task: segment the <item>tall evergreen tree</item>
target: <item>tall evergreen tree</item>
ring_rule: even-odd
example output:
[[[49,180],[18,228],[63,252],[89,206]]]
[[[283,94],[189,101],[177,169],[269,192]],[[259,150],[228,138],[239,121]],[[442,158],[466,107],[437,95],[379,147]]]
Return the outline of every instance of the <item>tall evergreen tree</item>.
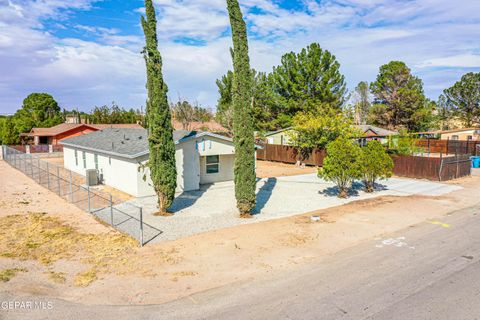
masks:
[[[431,117],[432,110],[431,105],[424,95],[422,80],[412,74],[411,71],[404,62],[398,61],[392,61],[389,63],[381,66],[375,82],[370,85],[371,91],[374,96],[374,104],[372,108],[373,123],[392,129],[398,129],[405,128],[411,131],[426,130],[429,126],[428,121]]]
[[[480,124],[480,73],[475,73],[471,72],[461,76],[463,77],[451,87],[445,90],[444,93],[447,99],[447,102],[452,109],[453,113],[462,121],[464,126],[469,127]]]
[[[307,112],[316,110],[320,107],[324,109],[331,108],[339,110],[345,102],[346,86],[344,77],[340,72],[340,65],[335,56],[327,50],[323,50],[318,43],[314,43],[303,49],[298,53],[291,52],[282,56],[280,65],[274,68],[271,77],[273,90],[278,97],[277,110],[272,111],[280,118],[283,127],[291,125],[291,120],[298,112]]]
[[[252,95],[252,78],[248,52],[248,43],[246,26],[239,4],[237,0],[227,0],[227,4],[232,32],[233,48],[233,64],[234,68],[233,81],[233,102],[234,117],[233,121],[235,152],[235,194],[237,202],[237,207],[242,215],[249,215],[256,204],[256,196],[255,151],[253,125],[252,106],[253,102]]]
[[[149,152],[150,150],[149,162],[150,174],[154,189],[158,197],[159,214],[165,214],[167,209],[172,205],[175,193],[177,173],[176,171],[175,148],[173,137],[173,130],[170,111],[167,96],[168,89],[163,79],[162,70],[162,59],[158,48],[156,15],[152,0],[145,0],[146,18],[142,16],[141,21],[145,36],[146,41],[146,45],[143,52],[146,64],[147,74],[147,88],[148,92],[147,109],[147,121],[149,133]]]
[[[367,122],[367,118],[368,118],[371,106],[369,86],[368,82],[364,81],[360,81],[355,90],[353,98],[354,100],[354,118],[355,124],[360,125],[365,125]]]

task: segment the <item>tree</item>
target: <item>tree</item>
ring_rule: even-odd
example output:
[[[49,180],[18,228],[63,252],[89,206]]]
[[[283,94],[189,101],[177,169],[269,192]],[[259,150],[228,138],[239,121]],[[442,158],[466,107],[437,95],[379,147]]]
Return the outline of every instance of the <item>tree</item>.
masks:
[[[246,26],[239,4],[237,0],[227,0],[227,5],[232,33],[233,47],[233,68],[234,66],[232,89],[233,121],[235,153],[234,182],[235,180],[235,194],[237,202],[237,207],[242,215],[249,215],[256,204],[256,194],[255,152],[252,107],[252,78],[248,52],[248,43]]]
[[[371,106],[369,84],[365,81],[361,81],[357,86],[353,95],[354,109],[354,118],[355,124],[360,125],[366,125],[367,121],[370,111]]]
[[[374,97],[374,105],[371,113],[375,124],[383,126],[393,130],[404,128],[411,130],[424,130],[429,128],[422,128],[426,123],[420,117],[428,117],[431,111],[430,106],[424,95],[422,81],[418,78],[412,75],[410,70],[402,61],[393,61],[380,67],[380,70],[375,82],[371,83],[370,87]]]
[[[61,110],[54,98],[50,94],[44,93],[32,93],[24,99],[22,109],[30,114],[30,115],[36,123],[41,123],[48,119],[54,118],[60,114]]]
[[[174,104],[171,104],[171,107],[174,118],[181,123],[184,130],[191,130],[191,122],[206,122],[210,121],[213,117],[212,113],[208,110],[199,106],[198,104],[194,106],[189,102],[185,100],[182,100],[179,98],[178,102]]]
[[[277,97],[277,110],[273,110],[276,117],[283,117],[283,126],[287,126],[291,125],[291,121],[297,113],[314,110],[321,106],[337,109],[341,108],[345,101],[346,87],[344,76],[340,72],[340,65],[334,56],[327,50],[323,50],[318,43],[313,43],[306,48],[302,49],[300,53],[291,52],[284,55],[281,59],[281,64],[273,69],[271,77],[273,91]]]
[[[178,103],[172,104],[172,110],[174,118],[181,123],[184,130],[186,130],[190,129],[190,124],[195,121],[195,111],[191,104],[188,101],[184,100],[183,101],[179,99]]]
[[[14,131],[17,135],[24,132],[29,132],[34,127],[50,127],[62,123],[63,121],[61,110],[54,98],[50,94],[44,93],[32,93],[23,100],[22,108],[16,111],[12,119],[11,118],[14,127]]]
[[[293,130],[291,131],[290,138],[292,144],[303,151],[302,153],[309,153],[314,148],[323,149],[329,143],[341,136],[348,138],[360,137],[362,134],[353,128],[351,120],[347,119],[340,111],[334,109],[324,108],[319,108],[318,111],[303,112],[296,115],[293,119]]]
[[[450,122],[452,118],[453,114],[453,111],[445,95],[441,94],[443,95],[440,95],[438,101],[436,105],[436,121],[440,130],[446,130],[451,129],[450,126]]]
[[[154,189],[158,197],[159,214],[166,214],[166,210],[172,205],[175,195],[177,172],[176,172],[175,149],[172,124],[170,110],[167,98],[167,93],[168,89],[163,79],[162,70],[162,59],[158,48],[156,15],[152,0],[145,0],[146,18],[141,16],[141,22],[146,41],[146,45],[143,52],[147,71],[147,89],[148,93],[147,106],[147,121],[149,133],[148,139],[149,145],[149,158],[148,165],[150,169],[150,174]]]
[[[338,188],[339,192],[338,196],[341,198],[347,198],[349,189],[355,179],[361,178],[361,172],[359,162],[360,148],[353,140],[340,136],[335,141],[331,142],[327,145],[327,155],[324,160],[323,167],[318,170],[318,176],[326,180],[334,182]]]
[[[375,182],[379,179],[386,179],[392,177],[393,167],[393,161],[386,151],[386,150],[379,141],[372,140],[368,142],[365,147],[361,148],[361,152],[359,158],[359,164],[366,192],[373,192],[375,188]]]
[[[273,93],[270,82],[269,75],[265,73],[256,71],[252,68],[251,72],[252,78],[252,93],[254,98],[254,102],[252,108],[254,124],[254,129],[258,131],[267,131],[276,129],[277,125],[272,111],[275,103]],[[232,85],[233,79],[233,72],[229,71],[216,82],[218,88],[219,96],[217,107],[217,121],[231,132],[233,131]]]
[[[19,135],[17,131],[15,130],[13,121],[13,117],[6,117],[1,128],[0,136],[1,144],[10,145],[18,144],[19,142]]]
[[[455,115],[462,121],[464,126],[469,127],[476,125],[480,122],[480,73],[473,73],[471,72],[466,74],[450,88],[444,90],[444,94],[450,107],[451,107]]]

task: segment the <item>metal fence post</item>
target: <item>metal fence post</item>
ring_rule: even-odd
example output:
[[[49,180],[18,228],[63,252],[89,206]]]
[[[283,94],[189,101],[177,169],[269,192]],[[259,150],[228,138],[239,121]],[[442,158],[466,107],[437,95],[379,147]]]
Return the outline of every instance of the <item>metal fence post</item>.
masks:
[[[40,163],[40,159],[38,156],[37,160],[38,172],[38,183],[41,184],[41,176]]]
[[[50,191],[50,176],[49,167],[49,163],[47,160],[46,167],[47,165],[46,171],[47,169],[47,187]]]
[[[112,200],[112,196],[111,193],[109,198],[110,200],[110,211],[111,225],[114,226],[113,215],[113,207]]]
[[[69,178],[70,184],[69,183],[70,189],[70,200],[72,204],[74,202],[74,198],[72,186],[72,171],[69,171],[70,175],[70,180]]]
[[[61,190],[60,179],[59,168],[57,165],[56,169],[57,168],[57,181],[58,193],[60,197],[61,195]]]
[[[141,207],[139,208],[140,216],[140,244],[142,248],[144,244],[144,240],[143,223],[143,208]]]
[[[87,184],[87,188],[88,202],[88,212],[91,213],[91,209],[90,196],[90,188]]]

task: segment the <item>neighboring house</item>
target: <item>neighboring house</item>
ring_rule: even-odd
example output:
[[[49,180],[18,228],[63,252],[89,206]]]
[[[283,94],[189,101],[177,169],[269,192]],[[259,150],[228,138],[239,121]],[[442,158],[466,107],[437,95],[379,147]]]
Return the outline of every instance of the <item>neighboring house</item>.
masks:
[[[390,136],[399,134],[398,132],[389,130],[374,126],[370,125],[354,125],[353,127],[357,129],[363,133],[364,137],[359,138],[360,143],[365,143],[371,140],[377,140],[383,142]],[[271,144],[286,145],[290,145],[290,135],[292,130],[292,127],[287,128],[265,134],[266,143]]]
[[[61,142],[64,147],[64,167],[85,176],[87,169],[97,169],[104,183],[115,188],[137,197],[149,196],[155,194],[150,178],[149,169],[144,166],[149,156],[148,135],[146,129],[106,129],[89,134],[72,138]],[[235,151],[232,139],[224,136],[208,132],[178,130],[173,132],[176,149],[177,185],[177,191],[185,191],[198,190],[202,184],[233,180]]]
[[[85,124],[63,123],[56,126],[48,128],[32,128],[29,133],[22,133],[20,136],[23,144],[32,143],[35,145],[57,145],[60,141],[77,136],[86,134],[107,128],[143,128],[137,124]]]
[[[268,132],[268,133],[264,135],[266,142],[266,143],[270,144],[285,145],[290,145],[290,139],[289,135],[293,129],[292,130],[292,126],[287,128],[271,132]]]
[[[387,140],[389,136],[399,135],[399,132],[395,131],[388,130],[383,128],[370,125],[355,125],[352,127],[354,127],[360,131],[364,134],[364,137],[359,138],[358,140],[361,145],[363,145],[372,140],[380,141],[381,143],[385,143]]]
[[[480,141],[480,129],[478,128],[460,128],[462,129],[457,129],[441,131],[436,131],[435,134],[440,137],[441,140],[451,140],[474,141]]]

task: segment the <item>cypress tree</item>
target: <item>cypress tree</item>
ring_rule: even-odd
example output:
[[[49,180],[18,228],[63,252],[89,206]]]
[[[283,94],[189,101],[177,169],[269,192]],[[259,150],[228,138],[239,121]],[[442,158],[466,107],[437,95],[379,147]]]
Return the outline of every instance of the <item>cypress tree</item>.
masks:
[[[148,138],[150,155],[149,162],[150,173],[153,186],[158,197],[159,214],[165,214],[167,210],[173,202],[176,188],[176,176],[175,147],[173,137],[173,131],[170,110],[167,97],[168,88],[163,79],[162,70],[162,59],[158,48],[156,15],[152,0],[145,0],[146,14],[146,18],[142,16],[141,21],[145,36],[146,41],[146,45],[143,52],[146,64],[148,97],[147,102],[146,117],[149,134]]]
[[[235,166],[234,168],[235,194],[237,202],[237,207],[242,215],[249,215],[251,211],[255,206],[256,200],[255,148],[254,141],[252,106],[253,102],[252,95],[252,80],[248,52],[247,30],[238,1],[236,0],[227,0],[227,4],[232,32],[233,48],[232,56],[234,69],[233,82],[233,94],[232,101],[234,113],[233,120],[233,124],[235,151]]]

